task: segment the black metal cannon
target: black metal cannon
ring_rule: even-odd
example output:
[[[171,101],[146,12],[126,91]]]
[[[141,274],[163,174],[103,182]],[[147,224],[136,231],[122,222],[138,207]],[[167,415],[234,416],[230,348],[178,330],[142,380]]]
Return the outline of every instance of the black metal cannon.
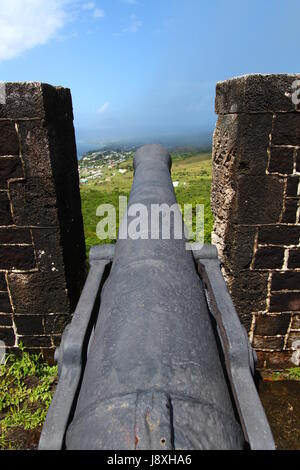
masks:
[[[61,345],[56,355],[58,361],[60,378],[40,439],[39,449],[138,449],[166,450],[185,449],[275,449],[274,441],[253,380],[255,357],[246,333],[239,320],[223,278],[215,247],[209,246],[187,250],[185,237],[174,237],[175,216],[171,221],[171,237],[164,240],[162,236],[165,215],[164,210],[154,236],[150,226],[136,239],[120,236],[115,247],[111,245],[91,248],[90,257],[90,272],[72,321],[64,333]],[[152,204],[173,206],[176,200],[170,173],[171,159],[166,150],[158,145],[143,146],[134,157],[135,174],[128,207],[128,214],[121,229],[123,236],[131,222],[130,209],[135,204],[142,204],[151,213]]]

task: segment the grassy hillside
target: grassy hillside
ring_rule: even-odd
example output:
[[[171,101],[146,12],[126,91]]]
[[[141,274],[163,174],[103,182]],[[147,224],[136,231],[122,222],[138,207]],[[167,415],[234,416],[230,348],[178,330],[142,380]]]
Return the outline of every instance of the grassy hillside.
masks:
[[[185,154],[172,156],[173,161],[172,174],[173,182],[178,181],[179,185],[175,190],[179,205],[190,204],[204,204],[205,208],[205,242],[210,244],[213,221],[210,204],[211,176],[211,154],[203,154],[191,155]],[[87,249],[87,254],[92,245],[104,243],[96,237],[96,227],[101,218],[96,216],[96,208],[101,204],[113,204],[118,210],[119,196],[129,196],[133,177],[132,162],[132,158],[112,169],[106,168],[104,178],[100,181],[94,183],[81,186],[82,209]],[[123,175],[119,173],[118,169],[125,169],[128,171]],[[111,240],[106,240],[107,243],[114,242]]]

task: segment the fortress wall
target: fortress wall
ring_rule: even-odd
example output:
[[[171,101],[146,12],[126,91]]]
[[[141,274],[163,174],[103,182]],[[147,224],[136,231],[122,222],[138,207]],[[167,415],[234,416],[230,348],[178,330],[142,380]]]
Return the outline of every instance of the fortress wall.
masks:
[[[237,310],[242,322],[247,329],[258,356],[260,368],[273,368],[294,367],[300,363],[300,184],[300,106],[295,99],[300,95],[295,90],[296,80],[300,80],[300,75],[250,75],[218,83],[216,97],[216,110],[218,117],[213,146],[213,173],[212,204],[215,221],[213,242],[217,245],[220,257],[224,265],[224,273]]]
[[[46,357],[51,358],[78,300],[85,277],[85,246],[80,201],[78,172],[71,97],[70,90],[39,83],[0,83],[0,340],[4,342],[7,350],[17,348],[20,341],[31,350],[38,352],[42,349]]]

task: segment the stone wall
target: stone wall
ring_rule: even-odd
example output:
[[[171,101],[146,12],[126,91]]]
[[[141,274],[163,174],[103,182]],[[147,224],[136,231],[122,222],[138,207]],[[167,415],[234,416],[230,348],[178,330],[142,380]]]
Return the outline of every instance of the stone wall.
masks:
[[[78,170],[70,90],[39,83],[8,83],[1,85],[0,116],[0,340],[4,342],[8,350],[17,348],[20,341],[31,350],[42,350],[46,356],[52,357],[55,347],[60,341],[61,333],[76,305],[85,277],[85,247],[79,189]]]
[[[224,265],[224,271],[236,308],[258,354],[259,367],[274,368],[292,367],[300,364],[300,230],[299,209],[300,187],[300,106],[293,102],[292,97],[295,92],[295,80],[300,80],[300,75],[250,75],[218,83],[216,98],[216,111],[219,116],[214,136],[212,205],[215,218],[213,241],[217,246]]]

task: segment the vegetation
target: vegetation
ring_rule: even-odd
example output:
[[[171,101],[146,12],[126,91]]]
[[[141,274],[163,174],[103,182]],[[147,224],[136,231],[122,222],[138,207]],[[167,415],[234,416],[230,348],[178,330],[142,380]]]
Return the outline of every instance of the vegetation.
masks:
[[[6,357],[4,364],[0,365],[0,449],[17,449],[27,447],[36,447],[41,429],[47,413],[48,408],[51,402],[54,390],[57,374],[57,366],[52,367],[43,361],[41,355],[31,355],[25,351],[21,343],[20,346],[20,355],[10,354]]]
[[[289,378],[295,380],[300,380],[300,367],[294,367],[296,368],[291,368],[288,370]]]
[[[82,186],[81,191],[82,208],[84,223],[87,253],[92,245],[104,243],[113,243],[115,240],[107,240],[104,242],[98,239],[96,233],[96,226],[101,219],[96,216],[96,209],[101,204],[113,204],[117,211],[117,220],[119,216],[118,208],[119,202],[119,196],[129,196],[133,177],[132,162],[132,158],[127,161],[122,163],[115,168],[110,170],[106,169],[105,177],[99,182]],[[180,183],[175,189],[178,203],[181,207],[185,204],[193,204],[193,208],[198,204],[203,204],[205,213],[205,243],[211,243],[211,233],[213,226],[213,218],[210,205],[211,177],[211,154],[197,154],[192,156],[184,155],[173,155],[172,180]],[[127,173],[122,175],[117,171],[120,169],[126,169]],[[117,230],[119,225],[117,222]]]

